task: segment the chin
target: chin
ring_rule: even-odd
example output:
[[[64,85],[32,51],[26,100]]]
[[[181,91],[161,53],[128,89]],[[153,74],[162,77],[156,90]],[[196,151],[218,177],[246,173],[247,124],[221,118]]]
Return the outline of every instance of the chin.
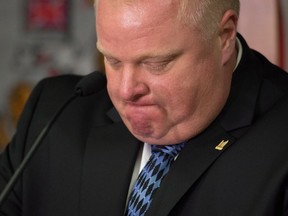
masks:
[[[167,142],[166,138],[164,138],[160,136],[159,137],[154,134],[146,134],[132,133],[137,139],[145,143],[159,145],[167,145],[172,144]]]

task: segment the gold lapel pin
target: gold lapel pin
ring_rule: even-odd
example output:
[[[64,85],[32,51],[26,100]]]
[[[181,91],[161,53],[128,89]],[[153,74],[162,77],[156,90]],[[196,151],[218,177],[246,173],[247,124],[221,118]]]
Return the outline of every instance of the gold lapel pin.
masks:
[[[215,149],[220,151],[223,150],[224,147],[228,144],[229,140],[224,141],[226,140],[222,140],[215,148]]]

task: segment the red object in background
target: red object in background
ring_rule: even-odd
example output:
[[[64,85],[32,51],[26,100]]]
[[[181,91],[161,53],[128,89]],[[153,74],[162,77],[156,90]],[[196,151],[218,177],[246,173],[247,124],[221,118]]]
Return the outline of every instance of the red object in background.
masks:
[[[44,30],[51,31],[64,32],[68,30],[68,19],[69,13],[68,0],[27,0],[28,1],[27,14],[27,24],[28,30]]]

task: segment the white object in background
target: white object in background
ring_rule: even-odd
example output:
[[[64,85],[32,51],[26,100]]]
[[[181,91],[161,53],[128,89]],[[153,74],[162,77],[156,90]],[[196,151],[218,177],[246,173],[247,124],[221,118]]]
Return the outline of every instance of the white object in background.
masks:
[[[239,23],[238,24],[238,32],[242,34],[247,41],[249,46],[265,55],[270,61],[278,65],[279,65],[279,26],[278,15],[277,0],[240,0],[241,6]]]

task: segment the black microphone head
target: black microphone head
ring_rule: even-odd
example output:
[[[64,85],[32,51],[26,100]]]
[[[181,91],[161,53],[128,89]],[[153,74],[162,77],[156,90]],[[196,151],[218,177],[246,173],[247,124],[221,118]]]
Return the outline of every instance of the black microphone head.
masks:
[[[105,76],[102,72],[96,71],[95,71],[82,78],[76,85],[74,94],[78,96],[87,96],[95,93],[99,91],[105,87],[106,85],[106,80]]]

